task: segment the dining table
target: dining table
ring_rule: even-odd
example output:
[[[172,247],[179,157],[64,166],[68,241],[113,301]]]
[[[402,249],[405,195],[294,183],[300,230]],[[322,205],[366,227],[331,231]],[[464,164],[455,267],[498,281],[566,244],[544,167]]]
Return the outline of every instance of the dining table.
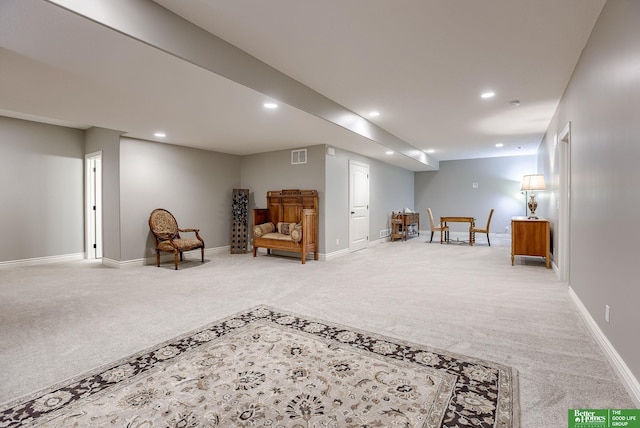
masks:
[[[441,230],[440,237],[440,241],[441,243],[445,242],[449,243],[449,230],[444,226],[447,226],[447,223],[457,222],[462,223],[469,223],[469,245],[473,247],[474,241],[474,234],[471,229],[475,226],[475,217],[455,216],[440,216],[440,224],[443,226]]]

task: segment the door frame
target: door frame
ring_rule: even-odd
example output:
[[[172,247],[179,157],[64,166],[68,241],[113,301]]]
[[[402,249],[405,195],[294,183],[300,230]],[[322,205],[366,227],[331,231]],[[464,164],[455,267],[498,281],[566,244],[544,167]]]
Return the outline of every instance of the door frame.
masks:
[[[349,251],[354,252],[366,248],[371,240],[368,239],[370,223],[370,212],[369,208],[370,204],[370,184],[369,186],[370,169],[369,164],[349,159],[349,164],[349,239]],[[360,167],[366,168],[367,174],[367,208],[366,212],[367,240],[365,247],[355,247],[353,244],[354,240],[353,213],[354,190],[353,181],[353,177],[354,165]]]
[[[570,284],[571,220],[571,123],[570,120],[558,137],[560,145],[559,201],[558,265],[559,271],[559,280]]]
[[[102,151],[85,154],[85,254],[85,258],[90,260],[101,259],[103,255],[102,210]]]

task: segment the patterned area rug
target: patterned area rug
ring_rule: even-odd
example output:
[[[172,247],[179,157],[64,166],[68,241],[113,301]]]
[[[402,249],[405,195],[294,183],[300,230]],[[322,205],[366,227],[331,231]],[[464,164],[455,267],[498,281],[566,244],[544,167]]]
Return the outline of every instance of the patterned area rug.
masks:
[[[348,428],[381,427],[519,427],[517,377],[514,369],[499,364],[454,354],[264,306],[260,306],[219,321],[117,362],[1,407],[0,412],[0,427],[68,427],[113,426],[136,428],[161,427],[291,427],[297,428],[324,427]]]

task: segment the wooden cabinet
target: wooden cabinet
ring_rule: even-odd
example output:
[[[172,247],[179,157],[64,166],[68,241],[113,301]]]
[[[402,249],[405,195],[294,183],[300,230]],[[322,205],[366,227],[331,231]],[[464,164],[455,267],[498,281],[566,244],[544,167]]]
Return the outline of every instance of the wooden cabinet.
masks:
[[[542,219],[528,219],[525,217],[514,217],[511,222],[512,236],[512,243],[511,260],[513,266],[515,256],[536,256],[545,258],[546,262],[546,267],[550,269],[550,225],[548,220]]]
[[[417,234],[419,237],[420,222],[419,217],[419,213],[409,213],[397,212],[399,213],[392,212],[391,221],[391,232],[390,237],[391,241],[398,239],[406,240],[409,234]]]

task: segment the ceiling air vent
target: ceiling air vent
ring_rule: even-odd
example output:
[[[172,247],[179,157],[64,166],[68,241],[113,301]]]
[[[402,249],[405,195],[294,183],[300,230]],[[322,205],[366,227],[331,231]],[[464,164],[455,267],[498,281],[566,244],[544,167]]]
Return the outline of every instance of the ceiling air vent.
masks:
[[[298,150],[292,150],[291,153],[291,163],[292,165],[301,164],[306,164],[307,162],[307,149],[300,149]]]

